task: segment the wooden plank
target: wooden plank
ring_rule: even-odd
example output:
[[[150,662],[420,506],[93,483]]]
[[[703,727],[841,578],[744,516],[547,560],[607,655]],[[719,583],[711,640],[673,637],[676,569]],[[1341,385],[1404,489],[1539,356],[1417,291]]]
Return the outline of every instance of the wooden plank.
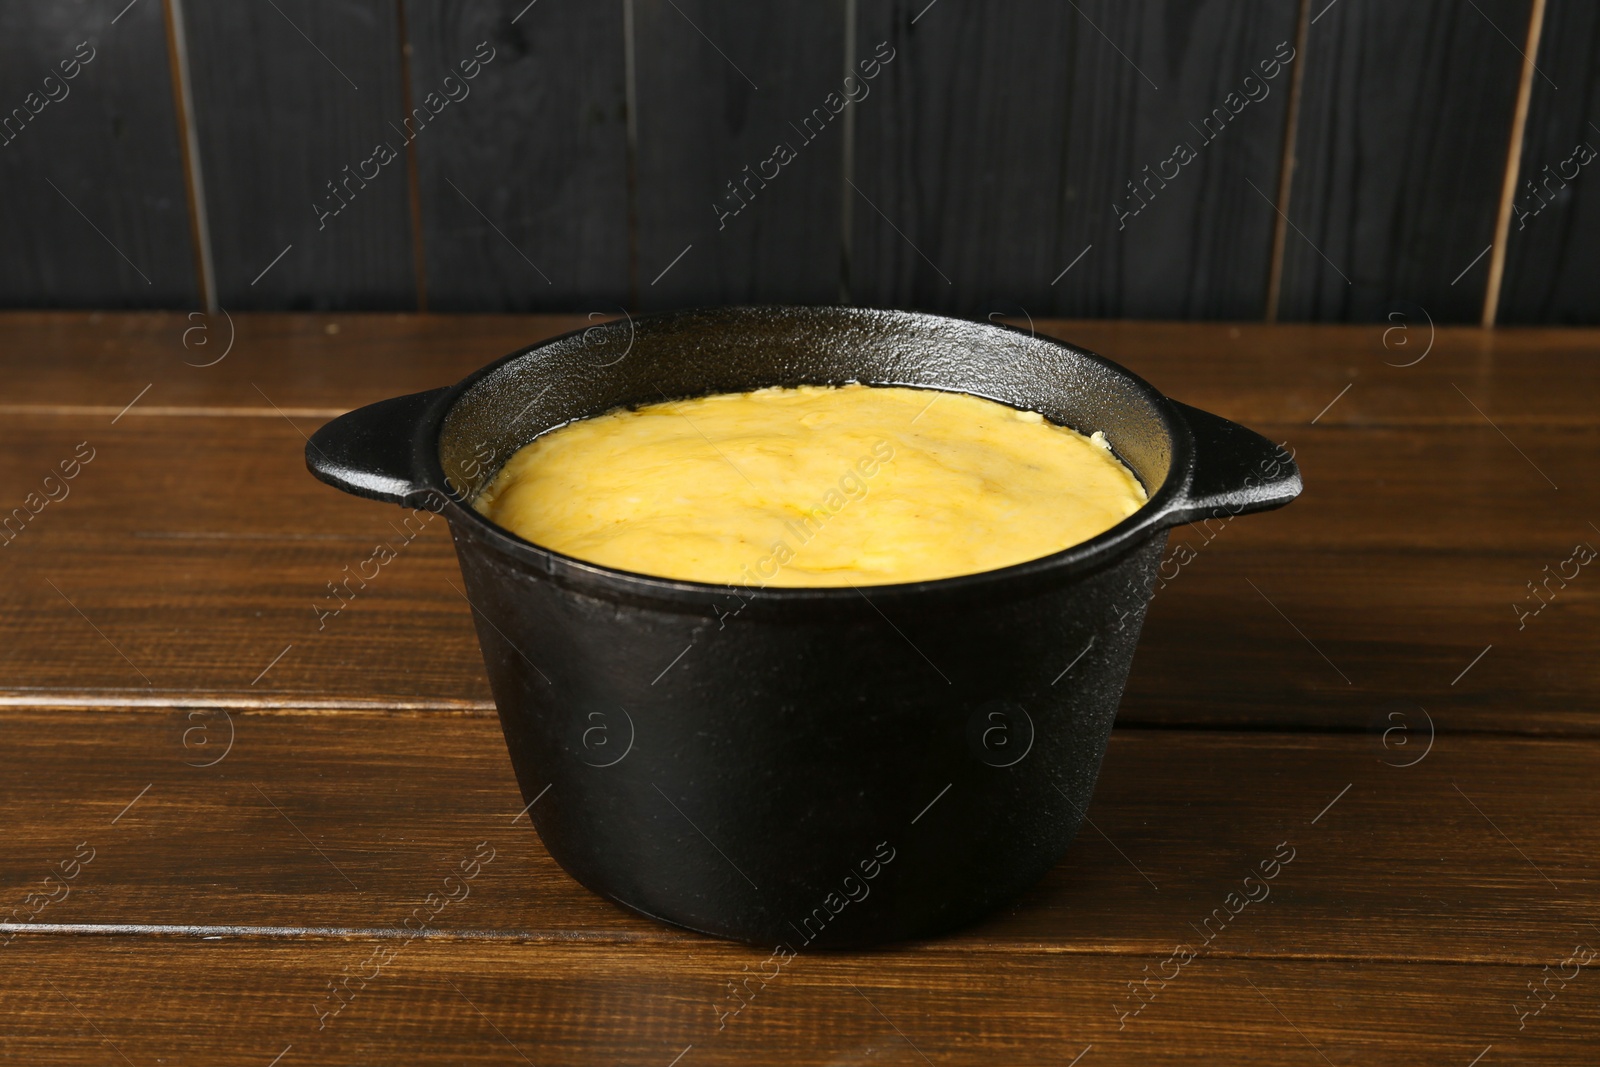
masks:
[[[479,6],[412,1],[405,2],[413,106],[435,94],[448,110],[416,140],[429,307],[436,310],[522,311],[541,308],[599,308],[614,315],[627,300],[629,267],[627,125],[621,4],[532,4],[504,12]]]
[[[645,1067],[762,1063],[1025,1064],[1150,1064],[1178,1056],[1252,1065],[1393,1063],[1461,1067],[1492,1048],[1483,1063],[1571,1064],[1583,1061],[1600,1032],[1586,970],[1566,984],[1549,979],[1555,998],[1519,1032],[1516,1012],[1535,984],[1573,957],[1573,941],[1593,945],[1593,932],[1562,934],[1550,946],[1551,972],[1532,967],[1211,960],[1189,964],[1139,1016],[1117,1024],[1133,999],[1125,984],[1161,958],[956,958],[900,953],[813,955],[792,960],[733,1016],[728,985],[760,970],[768,954],[715,943],[639,951],[588,946],[430,945],[401,953],[356,992],[346,1008],[317,1030],[333,982],[345,972],[371,974],[375,944],[199,944],[123,938],[92,944],[17,941],[3,981],[8,1025],[0,1045],[20,1061],[77,1064],[183,1062],[260,1067],[281,1054],[280,1064],[635,1064]]]
[[[323,415],[258,408],[262,417],[25,412],[11,415],[0,430],[8,461],[0,477],[0,500],[38,513],[7,528],[0,570],[10,576],[0,608],[0,656],[7,699],[24,703],[111,702],[153,692],[248,703],[386,701],[431,707],[484,706],[488,698],[456,565],[442,522],[405,526],[407,512],[344,496],[313,480],[303,468],[304,437]],[[1373,705],[1402,695],[1421,702],[1451,728],[1592,732],[1598,724],[1588,697],[1600,683],[1600,665],[1582,652],[1600,624],[1598,594],[1571,559],[1575,544],[1600,542],[1584,503],[1600,493],[1600,468],[1588,460],[1600,445],[1594,429],[1514,427],[1512,441],[1483,421],[1426,430],[1308,426],[1284,431],[1311,488],[1282,512],[1175,531],[1123,710],[1125,721],[1366,727]],[[321,616],[344,599],[332,592],[382,542],[400,556],[330,621]],[[39,503],[47,475],[92,453],[59,502]],[[289,645],[295,648],[258,681],[256,676]]]
[[[699,0],[638,0],[634,7],[638,103],[637,164],[639,305],[647,309],[720,303],[832,303],[840,296],[842,190],[848,109],[873,107],[874,83],[857,75],[846,85],[844,0],[732,6]]]
[[[1600,152],[1600,133],[1593,121],[1600,112],[1600,73],[1593,60],[1600,47],[1600,13],[1593,5],[1569,0],[1549,0],[1535,74],[1507,252],[1507,268],[1498,317],[1501,322],[1594,323],[1600,320],[1594,280],[1600,272],[1600,196],[1592,163]]]
[[[0,372],[9,383],[0,412],[37,407],[112,419],[149,385],[125,419],[192,412],[282,418],[273,405],[311,427],[316,420],[382,398],[449,384],[493,359],[543,338],[593,324],[585,316],[241,315],[84,315],[76,313],[12,312],[0,314]],[[1504,429],[1594,425],[1592,397],[1600,387],[1600,365],[1592,357],[1596,334],[1585,330],[1437,328],[1413,308],[1407,315],[1375,325],[1259,325],[1109,321],[1035,320],[1036,331],[1068,339],[1120,361],[1178,399],[1255,426],[1416,426],[1449,425],[1487,427],[1485,416]]]
[[[397,6],[384,0],[326,4],[303,0],[277,0],[270,4],[189,4],[185,9],[195,108],[219,298],[225,308],[411,308],[417,303],[404,135],[395,124],[404,116]],[[385,164],[374,152],[386,143],[396,156]]]
[[[0,332],[9,342],[0,350],[0,368],[7,376],[6,404],[43,407],[111,418],[126,410],[128,420],[155,411],[176,414],[196,411],[280,419],[279,411],[298,415],[309,431],[323,419],[380,398],[448,385],[485,364],[541,339],[594,324],[584,316],[427,316],[388,314],[293,315],[253,313],[104,315],[14,312],[0,316]]]
[[[282,1064],[596,1064],[683,1064],[995,1064],[1179,1064],[1199,1059],[1240,1064],[1341,1064],[1411,1064],[1461,1067],[1492,1048],[1484,1062],[1581,1063],[1599,1035],[1591,977],[1573,960],[1574,944],[1595,944],[1588,929],[1550,936],[1550,968],[1221,960],[1192,963],[1119,1031],[1117,1011],[1134,1003],[1126,985],[1164,957],[1034,957],[1016,961],[890,953],[809,955],[791,961],[732,1017],[729,985],[761,970],[766,952],[704,943],[647,952],[576,945],[428,945],[402,953],[376,973],[320,1031],[317,1011],[332,1003],[327,985],[346,974],[374,974],[365,963],[382,944],[193,944],[118,938],[89,945],[17,941],[5,977],[6,1048],[22,1061],[91,1064],[176,1061],[260,1066],[282,1053]],[[1554,997],[1518,1031],[1518,1006],[1533,1002],[1526,986],[1575,965],[1576,977],[1549,980]]]
[[[1116,730],[1085,827],[1063,861],[1019,901],[969,930],[903,949],[916,955],[1151,955],[1209,934],[1205,956],[1537,965],[1583,929],[1600,892],[1591,858],[1600,842],[1600,799],[1588,784],[1597,742],[1440,734],[1430,740],[1420,717],[1365,736]],[[34,936],[111,935],[136,929],[150,936],[307,938],[393,937],[412,908],[483,841],[492,854],[465,900],[434,926],[429,942],[489,940],[707,945],[705,939],[628,913],[582,888],[555,865],[526,821],[497,721],[490,715],[248,713],[196,710],[80,713],[7,710],[0,720],[14,762],[0,789],[8,826],[8,859],[0,883],[10,953]],[[1194,930],[1264,859],[1285,861],[1260,902],[1218,929]],[[65,898],[8,918],[57,861],[71,856],[81,841],[94,851]],[[936,832],[906,838],[905,849],[940,847]]]
[[[877,100],[864,103],[857,138],[851,290],[855,301],[952,311],[1147,317],[1260,318],[1266,289],[1274,213],[1250,183],[1272,195],[1280,166],[1290,71],[1277,60],[1293,52],[1294,4],[1193,4],[1165,19],[1112,3],[1006,5],[1004,11],[910,1],[862,3],[859,37],[863,54],[885,40],[897,58],[885,67]],[[1194,156],[1159,173],[1179,143],[1188,145]],[[1226,107],[1210,134],[1198,127],[1213,109]],[[1275,79],[1261,80],[1261,62],[1274,63]]]
[[[1488,421],[1513,433],[1517,428],[1587,427],[1593,424],[1588,397],[1600,386],[1600,369],[1588,354],[1593,336],[1580,331],[1453,328],[1432,323],[1415,307],[1381,323],[1364,326],[1249,325],[1040,321],[1037,332],[1067,339],[1101,353],[1136,371],[1169,396],[1268,432],[1278,440],[1304,427],[1344,427],[1356,432],[1385,427],[1490,427]],[[1550,388],[1551,380],[1572,382],[1572,390]]]
[[[1544,606],[1525,583],[1549,577],[1573,552],[1552,531],[1546,555],[1515,559],[1415,550],[1392,553],[1301,552],[1251,542],[1250,528],[1242,525],[1215,536],[1238,539],[1213,560],[1201,529],[1176,531],[1161,572],[1173,580],[1155,596],[1121,714],[1123,721],[1174,724],[1214,723],[1292,728],[1313,725],[1364,730],[1396,699],[1422,705],[1444,728],[1518,732],[1593,731],[1592,699],[1597,673],[1576,649],[1590,647],[1600,618],[1593,592],[1552,580],[1553,602]],[[1582,524],[1572,530],[1571,541],[1600,545],[1592,531]]]
[[[1325,9],[1310,28],[1289,216],[1294,229],[1287,235],[1280,318],[1379,321],[1392,311],[1426,309],[1436,322],[1476,322],[1481,313],[1513,111],[1530,0],[1492,0],[1464,5],[1438,1],[1400,6],[1375,0],[1346,0]]]
[[[6,4],[0,15],[0,198],[9,206],[0,215],[0,303],[10,306],[194,307],[198,300],[193,241],[168,59],[166,26],[161,3],[147,2],[119,12],[120,6]]]
[[[381,514],[367,509],[368,538],[317,535],[291,540],[148,532],[130,538],[65,536],[46,514],[8,550],[0,626],[5,642],[0,703],[36,706],[180,701],[187,705],[489,707],[489,695],[457,568],[441,527],[407,542]],[[1120,716],[1125,723],[1368,728],[1376,706],[1403,698],[1419,702],[1447,729],[1592,735],[1599,728],[1591,700],[1598,668],[1585,654],[1600,615],[1593,590],[1576,581],[1519,631],[1513,603],[1532,613],[1539,603],[1524,585],[1571,555],[1552,533],[1545,555],[1299,552],[1259,540],[1239,524],[1208,545],[1201,530],[1177,532],[1164,567],[1173,579],[1155,598]],[[401,548],[402,556],[327,623],[319,613],[340,607],[327,583],[342,583],[379,542]],[[1039,664],[1041,686],[1069,662],[1077,650],[1063,650],[1060,664]]]
[[[1482,420],[1475,426],[1437,426],[1420,433],[1409,428],[1277,427],[1302,467],[1310,489],[1288,509],[1227,524],[1228,533],[1248,528],[1255,548],[1365,558],[1371,564],[1425,550],[1495,560],[1523,560],[1570,546],[1587,527],[1587,497],[1600,491],[1600,472],[1592,461],[1600,433],[1579,428],[1518,429],[1516,442],[1508,442]],[[114,425],[104,416],[26,412],[9,415],[0,431],[9,460],[0,475],[0,500],[19,502],[63,461],[88,452],[95,456],[57,502],[35,517],[48,539],[11,534],[12,551],[50,552],[49,539],[202,537],[290,543],[309,539],[361,544],[406,516],[406,510],[348,497],[312,478],[304,468],[304,435],[323,421],[316,413],[285,417],[269,412],[247,419],[215,414],[125,416]],[[1405,501],[1404,522],[1381,513],[1388,500]],[[1541,470],[1555,478],[1560,491],[1541,477]]]

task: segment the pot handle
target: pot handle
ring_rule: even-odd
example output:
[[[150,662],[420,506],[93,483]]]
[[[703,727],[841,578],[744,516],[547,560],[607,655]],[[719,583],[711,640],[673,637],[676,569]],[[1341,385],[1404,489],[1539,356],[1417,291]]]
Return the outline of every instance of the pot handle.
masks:
[[[1241,425],[1177,401],[1170,401],[1190,428],[1194,449],[1193,473],[1185,494],[1166,519],[1172,525],[1275,509],[1284,506],[1300,494],[1304,486],[1291,449],[1287,452],[1261,435]]]
[[[417,431],[433,403],[448,389],[442,388],[381,401],[345,413],[321,427],[308,440],[305,452],[307,468],[317,479],[356,496],[414,507],[425,506],[436,511],[443,494],[425,484],[417,454]]]

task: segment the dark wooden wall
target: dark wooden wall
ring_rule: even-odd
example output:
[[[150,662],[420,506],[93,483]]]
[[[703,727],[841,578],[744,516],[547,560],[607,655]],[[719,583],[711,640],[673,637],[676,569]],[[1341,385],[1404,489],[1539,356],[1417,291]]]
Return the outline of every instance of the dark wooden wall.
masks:
[[[1370,321],[1420,306],[1436,321],[1600,322],[1600,189],[1600,165],[1577,161],[1600,148],[1600,15],[1588,0],[1218,0],[1160,5],[1101,0],[812,0],[750,5],[716,0],[229,0],[104,0],[64,3],[33,0],[0,7],[0,305],[29,306],[611,311],[726,302],[858,302],[970,314]]]

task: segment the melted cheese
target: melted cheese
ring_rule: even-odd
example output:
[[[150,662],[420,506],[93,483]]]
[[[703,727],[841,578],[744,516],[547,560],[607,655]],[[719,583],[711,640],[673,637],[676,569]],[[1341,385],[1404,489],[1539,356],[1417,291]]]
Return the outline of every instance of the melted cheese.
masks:
[[[1002,404],[957,393],[853,385],[770,389],[663,403],[582,420],[541,436],[514,454],[475,503],[480,513],[529,541],[580,559],[636,573],[749,587],[870,585],[932,579],[991,570],[1047,555],[1089,539],[1134,513],[1147,499],[1141,484],[1111,453],[1101,433],[1088,437]]]

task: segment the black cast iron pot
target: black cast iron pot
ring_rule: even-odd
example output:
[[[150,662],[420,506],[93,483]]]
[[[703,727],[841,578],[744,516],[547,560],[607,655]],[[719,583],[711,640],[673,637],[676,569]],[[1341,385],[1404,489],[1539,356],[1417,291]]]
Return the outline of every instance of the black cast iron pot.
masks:
[[[929,935],[969,923],[1017,897],[1064,855],[1088,806],[1170,527],[1197,519],[1281,507],[1302,489],[1294,461],[1256,432],[1168,399],[1119,365],[1064,343],[999,326],[914,313],[839,307],[767,307],[691,311],[609,323],[540,343],[488,366],[454,386],[375,403],[327,423],[308,444],[307,465],[318,478],[356,495],[444,512],[452,530],[493,692],[524,799],[549,853],[582,884],[634,911],[694,930],[766,945],[852,947]],[[1115,527],[1076,548],[1000,570],[933,581],[857,588],[737,588],[639,575],[581,561],[527,542],[484,519],[467,504],[517,448],[549,429],[621,406],[769,386],[852,382],[962,391],[1035,411],[1086,433],[1101,430],[1149,492],[1149,503]]]

